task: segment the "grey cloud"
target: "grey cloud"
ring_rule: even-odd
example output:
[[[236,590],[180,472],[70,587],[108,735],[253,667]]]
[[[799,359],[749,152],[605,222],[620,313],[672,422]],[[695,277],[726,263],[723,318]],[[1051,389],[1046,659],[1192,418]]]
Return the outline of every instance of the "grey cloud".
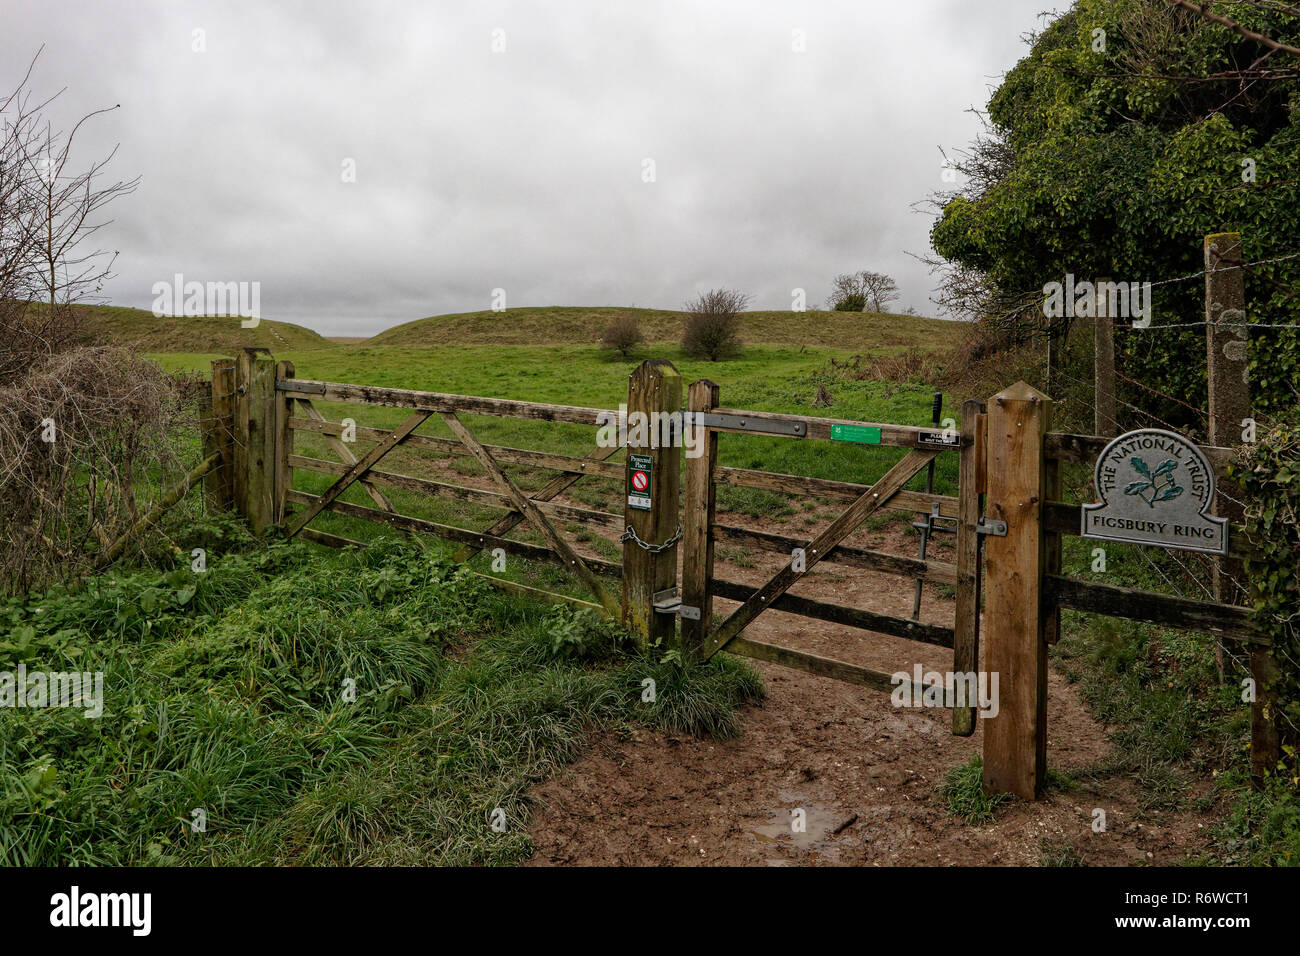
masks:
[[[423,315],[488,308],[492,288],[504,287],[512,305],[617,304],[675,308],[701,288],[724,283],[753,293],[755,308],[786,308],[796,286],[821,303],[835,272],[868,267],[897,276],[907,304],[929,313],[932,279],[906,252],[925,252],[930,221],[910,208],[939,184],[939,146],[963,146],[978,130],[966,108],[985,104],[990,82],[1025,53],[1021,35],[1040,26],[1041,2],[789,3],[502,3],[466,6],[419,3],[10,3],[0,41],[0,81],[9,86],[38,46],[47,44],[35,77],[39,91],[68,87],[55,112],[64,124],[87,110],[122,103],[83,133],[83,157],[122,144],[112,170],[122,178],[142,175],[141,189],[115,206],[102,243],[122,252],[108,294],[116,304],[149,307],[152,284],[182,271],[188,279],[261,281],[263,313],[335,334],[364,334]],[[357,183],[339,182],[344,159],[356,160]],[[494,28],[505,30],[507,52],[489,51]],[[193,29],[206,30],[207,52],[191,52]],[[807,53],[790,51],[795,28],[806,30]],[[657,182],[641,182],[641,162],[656,163]]]

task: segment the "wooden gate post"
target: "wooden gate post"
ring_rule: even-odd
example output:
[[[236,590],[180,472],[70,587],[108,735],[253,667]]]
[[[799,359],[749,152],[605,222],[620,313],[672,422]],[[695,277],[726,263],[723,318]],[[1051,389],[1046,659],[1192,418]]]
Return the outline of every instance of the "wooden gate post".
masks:
[[[623,542],[622,565],[623,569],[622,622],[641,645],[673,645],[676,640],[676,615],[654,612],[655,594],[675,588],[677,577],[677,548],[675,544],[661,551],[646,550],[665,544],[679,532],[680,457],[682,380],[679,371],[667,360],[646,360],[629,377],[627,441],[628,466],[625,481],[624,524],[636,536]]]
[[[698,617],[682,617],[681,628],[683,653],[692,659],[702,655],[712,616],[710,587],[714,558],[714,518],[716,503],[716,488],[713,475],[717,460],[718,441],[716,432],[700,425],[692,427],[698,455],[686,457],[683,526],[682,605],[699,609]],[[719,403],[719,386],[704,378],[689,386],[688,411],[693,416],[712,411]]]
[[[205,508],[210,514],[226,511],[234,508],[234,470],[233,425],[235,389],[235,360],[230,358],[212,360],[211,401],[204,403],[205,418],[202,422],[203,434],[203,453],[205,458],[214,452],[220,455],[221,464],[204,479]]]
[[[987,793],[1012,793],[1031,801],[1040,794],[1045,776],[1047,656],[1043,630],[1044,609],[1042,579],[1047,552],[1042,517],[1047,481],[1044,465],[1044,436],[1050,426],[1051,399],[1022,381],[989,399],[987,417],[987,520],[1006,522],[1006,535],[985,534],[986,645],[984,671],[998,677],[998,715],[984,719],[983,784]]]
[[[1108,295],[1104,300],[1098,297],[1094,309],[1094,434],[1109,438],[1115,437],[1118,433],[1115,384],[1114,334],[1115,309],[1111,308],[1114,297]],[[1098,283],[1111,283],[1109,277],[1098,279]]]
[[[277,390],[272,398],[275,415],[274,490],[273,522],[280,524],[285,523],[287,494],[291,489],[293,471],[289,463],[289,457],[293,454],[294,440],[294,431],[290,424],[296,400],[293,392],[281,392]],[[295,365],[285,359],[276,365],[275,383],[295,378]]]
[[[267,348],[244,348],[236,359],[234,437],[234,481],[236,508],[247,518],[254,533],[259,534],[274,521],[275,445],[275,363]]]
[[[1234,447],[1241,445],[1244,422],[1251,414],[1248,374],[1249,338],[1246,323],[1242,240],[1239,232],[1207,235],[1204,241],[1206,276],[1206,330],[1209,418],[1208,440],[1211,445]],[[1270,648],[1255,647],[1250,650],[1249,669],[1255,684],[1255,699],[1251,706],[1251,774],[1256,783],[1275,770],[1280,755],[1277,722],[1277,703],[1274,683],[1277,678],[1277,663]],[[1243,561],[1238,557],[1218,558],[1213,569],[1213,588],[1216,601],[1236,605],[1246,604],[1247,590]],[[1245,517],[1240,486],[1220,479],[1213,512],[1239,526]],[[1224,648],[1220,640],[1219,657],[1222,672]]]
[[[953,671],[958,674],[978,672],[980,597],[979,556],[980,550],[978,523],[983,513],[982,494],[985,490],[983,461],[986,443],[982,436],[981,420],[985,419],[985,403],[972,399],[963,403],[962,410],[956,557],[957,579]],[[967,702],[967,706],[953,707],[953,735],[970,736],[975,730],[976,702]]]

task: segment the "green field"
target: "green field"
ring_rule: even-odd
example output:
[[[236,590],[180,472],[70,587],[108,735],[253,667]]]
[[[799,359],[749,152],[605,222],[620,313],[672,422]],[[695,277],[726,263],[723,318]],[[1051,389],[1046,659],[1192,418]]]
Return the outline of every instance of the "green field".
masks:
[[[331,381],[614,409],[627,398],[627,377],[644,356],[621,362],[591,345],[407,347],[359,345],[275,354],[294,362],[297,377]],[[835,402],[828,408],[812,408],[818,379],[832,357],[845,359],[849,353],[778,346],[750,346],[739,359],[714,363],[685,358],[674,345],[647,349],[644,355],[671,358],[687,383],[706,376],[719,384],[724,407],[918,425],[928,423],[933,388],[919,384],[832,380],[828,386]],[[718,439],[722,465],[859,482],[872,483],[903,455],[903,450],[845,443],[726,434]],[[480,439],[490,444],[582,455],[594,446],[594,429],[573,425],[465,415],[464,420]],[[483,528],[501,512],[457,501],[388,488],[385,492],[403,514],[473,528]],[[790,511],[789,500],[760,490],[722,488],[718,507],[783,520]],[[362,427],[393,428],[408,414],[405,410],[352,404],[316,402],[321,413],[334,422],[349,417]],[[590,507],[621,514],[618,483],[593,476],[576,485],[572,495]],[[329,513],[317,519],[312,526],[359,540],[389,533],[385,528]],[[379,470],[424,476],[437,456],[430,451],[401,449],[390,454]],[[167,369],[205,369],[216,356],[205,354],[152,355]],[[940,493],[956,494],[956,456],[945,455],[936,468],[935,487]],[[295,450],[310,457],[337,460],[322,438],[298,432]],[[327,489],[333,477],[297,470],[294,487],[314,494]],[[523,489],[538,488],[551,473],[517,467],[508,470]],[[443,422],[431,419],[416,434],[451,437]],[[479,465],[462,457],[451,467],[461,475],[479,475]],[[353,486],[342,499],[362,506],[372,504],[363,489]],[[593,547],[612,558],[617,552],[592,537]],[[958,417],[957,404],[947,404],[944,415]],[[371,445],[358,439],[355,451],[360,456]],[[910,487],[921,489],[924,478],[918,475]],[[521,528],[520,540],[534,540]]]

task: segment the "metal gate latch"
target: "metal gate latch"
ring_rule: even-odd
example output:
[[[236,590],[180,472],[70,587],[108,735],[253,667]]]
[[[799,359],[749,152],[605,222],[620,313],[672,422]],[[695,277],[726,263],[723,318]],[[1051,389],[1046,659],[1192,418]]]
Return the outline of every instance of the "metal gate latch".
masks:
[[[1007,535],[1007,525],[1006,521],[981,517],[976,526],[977,534],[983,534],[1004,537]]]
[[[700,620],[701,615],[700,608],[682,604],[678,592],[678,588],[674,587],[657,592],[653,595],[653,606],[656,613],[675,615],[679,614],[683,619]]]

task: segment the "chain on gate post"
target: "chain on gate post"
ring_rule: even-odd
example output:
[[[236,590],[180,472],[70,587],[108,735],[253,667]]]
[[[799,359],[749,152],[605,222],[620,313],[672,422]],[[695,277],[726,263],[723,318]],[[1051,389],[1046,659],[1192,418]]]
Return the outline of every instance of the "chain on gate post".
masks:
[[[677,543],[682,533],[679,521],[680,464],[682,379],[679,371],[667,360],[647,360],[630,375],[627,408],[627,460],[624,507],[622,617],[625,625],[641,645],[676,646],[676,613],[656,613],[656,598],[666,605],[676,596],[677,572]]]

